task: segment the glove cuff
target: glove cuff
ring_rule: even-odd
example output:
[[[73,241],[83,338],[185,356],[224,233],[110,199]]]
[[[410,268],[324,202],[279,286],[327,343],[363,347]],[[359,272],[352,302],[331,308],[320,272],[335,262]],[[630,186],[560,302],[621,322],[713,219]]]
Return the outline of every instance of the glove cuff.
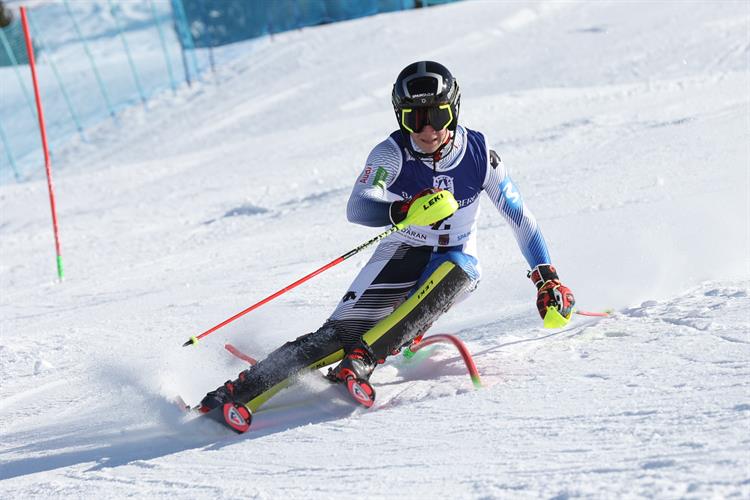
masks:
[[[539,264],[532,270],[527,273],[527,275],[539,290],[544,284],[544,283],[550,280],[559,280],[559,278],[555,268],[550,264]]]
[[[406,217],[408,213],[409,202],[405,201],[395,201],[390,204],[389,211],[389,217],[392,224],[395,225],[403,221]]]

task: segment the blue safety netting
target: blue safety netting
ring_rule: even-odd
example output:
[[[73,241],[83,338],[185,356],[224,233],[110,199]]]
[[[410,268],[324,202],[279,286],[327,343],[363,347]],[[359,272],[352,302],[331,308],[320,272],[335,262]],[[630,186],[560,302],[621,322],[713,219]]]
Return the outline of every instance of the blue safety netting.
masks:
[[[9,66],[13,64],[26,64],[28,60],[23,31],[20,21],[14,18],[9,25],[0,29],[0,62],[0,66]],[[38,50],[35,46],[35,55]]]
[[[384,12],[415,8],[429,2],[412,0],[307,0],[302,2],[298,0],[171,0],[182,3],[193,40],[183,40],[183,44],[189,46],[191,42],[197,47],[213,47],[290,30],[362,17]]]

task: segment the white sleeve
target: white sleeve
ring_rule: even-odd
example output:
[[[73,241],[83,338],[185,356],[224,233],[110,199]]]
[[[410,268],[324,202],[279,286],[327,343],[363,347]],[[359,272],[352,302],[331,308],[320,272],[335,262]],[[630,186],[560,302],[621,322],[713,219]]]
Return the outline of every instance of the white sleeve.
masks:
[[[391,223],[389,215],[390,203],[401,198],[390,193],[387,189],[395,180],[399,173],[402,165],[402,157],[398,145],[390,138],[389,138],[379,144],[372,150],[367,159],[366,164],[355,183],[347,205],[347,217],[349,221],[370,227],[386,226]]]
[[[520,192],[511,179],[500,157],[493,150],[488,150],[488,161],[487,172],[483,188],[501,214],[510,226],[525,258],[532,269],[539,264],[551,263],[546,243],[537,224],[535,217],[524,203]]]

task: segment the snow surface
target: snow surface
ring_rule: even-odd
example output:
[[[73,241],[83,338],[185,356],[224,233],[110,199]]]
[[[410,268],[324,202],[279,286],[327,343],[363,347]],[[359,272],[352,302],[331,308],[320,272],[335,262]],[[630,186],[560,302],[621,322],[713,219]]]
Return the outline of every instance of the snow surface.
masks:
[[[72,141],[58,151],[54,168],[66,279],[57,283],[45,179],[0,187],[0,497],[369,498],[709,498],[750,497],[750,254],[748,180],[750,157],[750,5],[746,2],[473,2],[377,16],[293,32],[225,49],[239,55],[203,85],[160,96],[121,113],[119,126],[109,122],[87,129],[90,142]],[[332,387],[312,376],[270,401],[246,435],[236,436],[211,423],[185,417],[168,399],[179,392],[191,404],[244,367],[222,349],[228,340],[257,358],[322,323],[368,256],[366,251],[186,349],[181,343],[369,239],[376,231],[345,222],[345,202],[368,151],[395,127],[388,96],[394,77],[405,64],[424,58],[441,60],[457,75],[463,91],[461,123],[484,132],[505,161],[541,225],[562,278],[575,291],[581,309],[615,308],[613,317],[602,320],[577,318],[563,331],[542,330],[524,261],[505,223],[485,199],[478,243],[485,273],[478,292],[444,316],[431,331],[458,333],[472,351],[486,387],[474,391],[457,352],[445,346],[414,362],[394,357],[372,375],[379,399],[372,410],[355,409]]]

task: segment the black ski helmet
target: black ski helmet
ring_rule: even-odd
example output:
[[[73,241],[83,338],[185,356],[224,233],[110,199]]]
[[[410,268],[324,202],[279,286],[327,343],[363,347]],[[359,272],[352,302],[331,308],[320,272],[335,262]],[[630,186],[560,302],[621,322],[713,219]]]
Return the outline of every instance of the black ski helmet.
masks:
[[[399,74],[393,87],[392,96],[392,103],[401,131],[408,136],[410,129],[405,129],[402,113],[403,109],[426,108],[449,104],[452,119],[446,128],[455,132],[458,120],[460,105],[460,91],[457,81],[446,67],[439,63],[431,61],[419,61],[406,66]]]

